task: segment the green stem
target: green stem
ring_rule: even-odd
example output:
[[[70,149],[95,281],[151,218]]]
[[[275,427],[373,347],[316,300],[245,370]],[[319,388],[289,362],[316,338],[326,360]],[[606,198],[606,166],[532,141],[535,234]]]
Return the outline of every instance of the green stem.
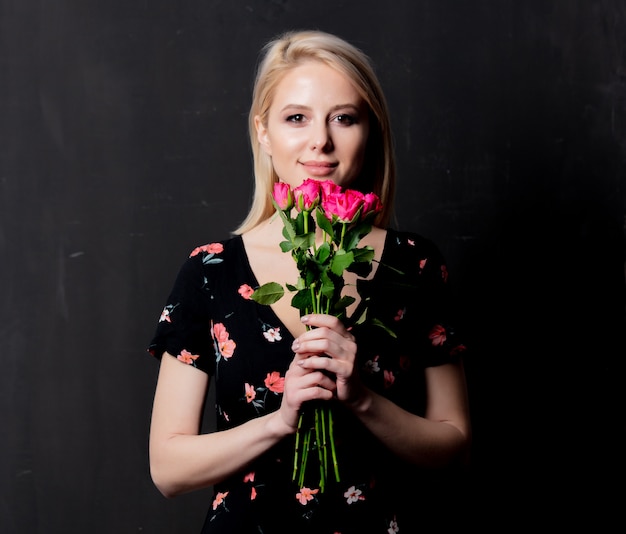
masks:
[[[343,244],[346,231],[348,224],[346,223],[342,223],[342,229],[340,243],[339,245],[339,249],[343,249]]]
[[[312,313],[317,313],[319,309],[319,297],[316,291],[315,290],[315,283],[314,283],[310,286],[311,300],[313,308]]]
[[[329,424],[329,433],[330,437],[331,451],[335,475],[335,479],[338,483],[340,480],[337,457],[336,454],[334,436],[334,423],[332,414],[332,410],[328,410]]]
[[[304,481],[307,463],[308,463],[308,455],[311,444],[310,444],[312,429],[308,428],[305,435],[304,444],[304,448],[302,462],[300,467],[300,471],[298,484],[300,488],[304,487]]]
[[[324,477],[327,477],[328,473],[328,455],[327,432],[327,427],[326,420],[328,416],[329,410],[325,408],[321,408],[321,418],[322,422],[321,427],[322,434],[323,460],[323,465]]]
[[[320,473],[320,490],[323,494],[325,486],[325,476],[324,461],[323,457],[324,453],[324,445],[320,439],[323,432],[323,430],[320,430],[320,424],[323,426],[323,414],[320,409],[316,408],[315,411],[315,429],[316,441],[318,452],[318,457]],[[322,421],[320,422],[320,415],[322,415]]]
[[[298,420],[298,424],[296,432],[295,441],[295,450],[293,468],[292,480],[296,480],[298,469],[299,448],[301,431],[303,420],[304,415],[301,413]]]
[[[310,212],[306,212],[303,213],[303,217],[304,233],[306,236],[309,232],[309,220]],[[317,248],[315,240],[313,240],[313,256],[315,255]]]

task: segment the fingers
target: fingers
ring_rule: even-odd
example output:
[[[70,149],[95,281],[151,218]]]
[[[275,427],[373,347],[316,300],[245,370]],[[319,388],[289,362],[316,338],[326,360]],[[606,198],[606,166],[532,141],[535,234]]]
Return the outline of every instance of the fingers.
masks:
[[[307,368],[301,364],[306,360],[302,359],[294,362],[296,364],[287,373],[285,383],[289,382],[289,386],[292,391],[297,390],[303,390],[313,388],[322,388],[332,392],[336,387],[334,379],[323,372],[321,368]]]
[[[304,335],[295,340],[291,347],[295,354],[299,362],[314,356],[333,359],[345,362],[354,362],[356,353],[356,344],[353,339],[339,337],[328,332],[318,332],[314,335],[308,336]],[[323,362],[319,365],[324,366]],[[304,367],[311,367],[306,365]]]
[[[338,318],[334,316],[326,314],[309,314],[301,317],[301,322],[309,326],[318,327],[327,327],[343,335],[349,335],[349,334],[342,321]]]
[[[328,373],[324,372],[325,362],[330,362],[331,358],[305,353],[294,352],[294,358],[285,375],[284,392],[280,411],[282,419],[289,427],[295,430],[301,408],[306,402],[316,400],[327,401],[337,397],[337,385],[335,379],[335,372]],[[314,360],[326,360],[317,367],[302,364]]]
[[[290,367],[285,376],[285,387],[283,401],[287,403],[292,409],[299,411],[302,405],[306,402],[312,400],[329,400],[335,395],[336,385],[333,379],[320,370],[302,368],[295,359],[294,362]]]
[[[309,356],[315,354],[320,355],[324,354],[333,358],[346,359],[350,360],[356,353],[356,345],[354,337],[345,327],[339,319],[331,315],[319,314],[313,314],[302,317],[302,321],[309,326],[315,327],[309,330],[295,339],[291,349],[297,354],[304,356]]]

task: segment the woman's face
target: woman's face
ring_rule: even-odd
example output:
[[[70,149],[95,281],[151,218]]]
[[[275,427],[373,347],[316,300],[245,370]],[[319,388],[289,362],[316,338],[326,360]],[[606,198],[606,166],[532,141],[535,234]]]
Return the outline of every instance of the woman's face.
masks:
[[[267,124],[263,125],[257,116],[255,121],[259,143],[272,160],[273,166],[280,180],[294,187],[299,186],[305,178],[330,179],[342,187],[348,187],[361,172],[369,130],[368,107],[348,78],[338,71],[320,62],[310,61],[291,69],[278,84],[268,113]]]

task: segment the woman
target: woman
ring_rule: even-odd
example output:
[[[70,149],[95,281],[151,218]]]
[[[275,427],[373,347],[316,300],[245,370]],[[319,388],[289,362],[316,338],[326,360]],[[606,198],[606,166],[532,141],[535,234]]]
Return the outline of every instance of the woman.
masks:
[[[204,526],[204,533],[372,533],[405,532],[416,506],[407,497],[431,469],[463,464],[470,444],[470,421],[460,345],[448,323],[446,288],[447,271],[437,248],[423,236],[389,229],[396,173],[385,97],[365,54],[336,36],[311,30],[283,34],[266,45],[257,73],[249,121],[256,179],[253,203],[248,216],[230,239],[196,248],[180,270],[148,350],[161,360],[150,431],[150,466],[154,484],[167,497],[214,485],[214,496]],[[296,188],[307,179],[332,180],[337,186],[378,194],[383,208],[362,244],[374,247],[375,257],[361,293],[356,291],[356,275],[347,273],[345,291],[355,299],[350,312],[366,294],[370,310],[395,333],[365,325],[347,326],[333,315],[313,314],[302,317],[286,297],[268,307],[250,300],[249,291],[271,281],[292,282],[299,276],[294,259],[280,249],[283,227],[271,201],[273,184],[280,181]],[[313,401],[333,405],[340,481],[331,480],[323,492],[314,487],[303,488],[292,482],[294,443],[300,412]],[[200,435],[200,422],[211,376],[215,377],[217,431]]]

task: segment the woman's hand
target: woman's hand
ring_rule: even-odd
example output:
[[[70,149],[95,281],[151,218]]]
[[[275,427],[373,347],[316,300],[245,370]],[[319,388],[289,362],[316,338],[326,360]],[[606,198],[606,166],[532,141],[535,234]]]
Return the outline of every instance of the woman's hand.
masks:
[[[317,384],[318,388],[326,388],[331,395],[325,395],[317,398],[329,398],[334,395],[341,402],[352,403],[358,398],[362,391],[362,385],[355,367],[356,363],[357,345],[353,336],[345,327],[341,320],[331,315],[321,314],[310,314],[301,318],[302,322],[311,328],[294,340],[292,348],[296,356],[292,364],[317,378],[321,374],[326,377],[333,376],[332,387],[326,387],[327,381]]]
[[[287,425],[290,432],[295,432],[297,428],[302,405],[308,401],[315,400],[332,400],[336,387],[334,379],[322,370],[311,367],[302,366],[301,362],[311,356],[307,354],[303,355],[298,353],[294,349],[294,357],[285,375],[284,391],[279,413],[282,421]]]

